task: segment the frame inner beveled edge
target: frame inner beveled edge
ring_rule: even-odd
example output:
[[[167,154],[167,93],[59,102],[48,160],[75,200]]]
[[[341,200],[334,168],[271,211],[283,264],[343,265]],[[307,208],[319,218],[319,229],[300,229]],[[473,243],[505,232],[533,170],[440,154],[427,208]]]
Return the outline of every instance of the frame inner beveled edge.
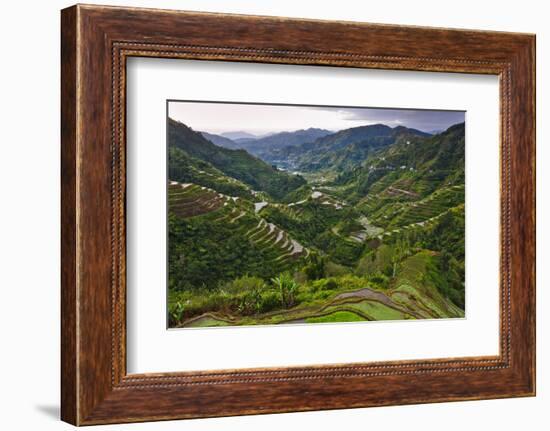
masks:
[[[510,131],[510,97],[511,66],[508,62],[444,58],[380,56],[308,51],[290,51],[248,48],[166,44],[122,41],[112,43],[111,70],[112,87],[111,110],[112,129],[111,134],[111,206],[111,245],[112,283],[111,287],[112,335],[112,384],[115,389],[152,387],[169,387],[181,385],[209,385],[235,383],[289,381],[331,378],[344,378],[437,373],[459,371],[487,371],[510,367],[511,333],[511,242],[510,204],[511,198],[510,176],[511,164]],[[494,74],[500,77],[500,287],[500,349],[499,356],[474,358],[470,357],[420,360],[281,367],[250,369],[175,372],[126,375],[126,325],[125,206],[126,100],[126,57],[147,57],[206,60],[237,61],[335,66],[403,70]]]

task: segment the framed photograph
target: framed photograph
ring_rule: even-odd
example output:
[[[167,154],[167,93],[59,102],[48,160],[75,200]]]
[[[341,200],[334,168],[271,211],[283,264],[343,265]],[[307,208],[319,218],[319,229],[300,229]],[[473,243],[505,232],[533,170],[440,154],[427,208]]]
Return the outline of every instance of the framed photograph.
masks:
[[[527,396],[535,395],[535,36],[521,34],[81,5],[62,10],[62,420],[82,425]]]
[[[465,317],[465,112],[321,106],[201,102],[169,100],[168,105],[168,328],[179,328],[287,324],[304,324],[419,319],[461,318]]]

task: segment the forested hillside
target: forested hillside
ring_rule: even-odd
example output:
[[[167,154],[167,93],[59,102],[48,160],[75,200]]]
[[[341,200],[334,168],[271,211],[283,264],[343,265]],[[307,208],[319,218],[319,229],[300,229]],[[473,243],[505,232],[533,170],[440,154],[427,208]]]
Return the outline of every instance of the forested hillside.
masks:
[[[432,135],[412,129],[379,125],[349,129],[316,138],[313,142],[286,146],[274,145],[263,161],[245,151],[220,147],[181,123],[169,119],[169,296],[170,326],[175,327],[415,319],[465,316],[464,266],[464,124],[457,124],[440,134]],[[286,169],[298,170],[300,174],[289,174]],[[275,152],[280,159],[270,159]]]
[[[305,180],[297,175],[289,175],[276,169],[272,166],[242,150],[235,150],[219,147],[185,125],[169,118],[168,130],[169,148],[176,148],[183,151],[190,156],[208,163],[225,174],[246,184],[258,191],[263,191],[276,198],[280,198],[304,184]],[[173,172],[180,168],[172,163],[174,159],[169,158],[169,167]],[[179,172],[182,176],[184,172]]]
[[[382,124],[377,124],[346,129],[333,134],[327,135],[311,142],[307,142],[297,145],[293,144],[288,146],[275,148],[264,156],[270,162],[283,165],[290,169],[309,172],[328,169],[336,171],[341,171],[355,167],[366,159],[372,151],[386,147],[401,139],[418,136],[423,137],[429,136],[428,134],[417,130],[404,127],[398,127],[392,128]]]

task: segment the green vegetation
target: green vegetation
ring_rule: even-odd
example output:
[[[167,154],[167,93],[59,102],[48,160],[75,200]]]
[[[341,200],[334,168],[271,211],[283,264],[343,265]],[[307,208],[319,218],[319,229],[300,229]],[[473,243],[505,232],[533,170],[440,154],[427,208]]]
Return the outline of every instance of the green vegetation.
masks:
[[[234,178],[226,176],[219,170],[214,167],[208,162],[192,157],[184,151],[175,147],[169,147],[169,170],[168,174],[170,179],[182,183],[190,183],[214,189],[221,193],[232,196],[255,199],[249,187],[240,181]]]
[[[413,137],[426,137],[430,135],[420,131],[403,127],[391,128],[383,124],[355,127],[322,137],[312,143],[306,143],[299,145],[290,144],[290,146],[274,150],[263,156],[271,162],[277,162],[286,161],[285,165],[290,165],[300,171],[309,172],[330,169],[340,172],[348,170],[360,165],[376,150],[384,148],[401,140]]]
[[[270,150],[256,142],[257,152],[267,163],[239,148],[240,144],[219,136],[197,133],[181,123],[169,120],[168,248],[169,322],[171,327],[190,327],[306,323],[316,323],[461,317],[465,315],[464,270],[464,124],[459,124],[434,137],[413,129],[379,125],[360,127],[332,134],[318,129],[278,136]],[[278,166],[308,171],[303,175],[289,174],[270,165],[275,161]],[[284,146],[284,139],[289,139],[290,146]]]
[[[266,192],[275,198],[280,198],[304,184],[305,180],[297,175],[290,175],[280,171],[272,166],[253,156],[244,150],[235,150],[219,147],[210,142],[199,133],[195,132],[182,123],[169,119],[168,130],[170,148],[178,148],[186,152],[190,156],[205,161],[225,174],[238,180],[257,190]],[[184,172],[185,168],[178,166],[176,160],[169,158],[169,168],[180,173]]]
[[[310,317],[305,319],[305,323],[328,323],[345,322],[364,321],[365,319],[361,316],[355,313],[348,311],[339,311],[316,317]]]

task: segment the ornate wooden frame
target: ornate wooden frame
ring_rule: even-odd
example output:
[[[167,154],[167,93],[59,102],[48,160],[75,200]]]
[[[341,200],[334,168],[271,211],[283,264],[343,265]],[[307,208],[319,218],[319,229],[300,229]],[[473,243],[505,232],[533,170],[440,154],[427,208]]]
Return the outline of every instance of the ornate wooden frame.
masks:
[[[535,35],[263,17],[78,5],[62,11],[61,45],[62,49],[62,221],[62,383],[61,419],[77,425],[374,406],[535,395]],[[127,375],[125,364],[125,68],[129,56],[137,56],[234,61],[493,74],[500,76],[501,136],[501,247],[500,355],[493,357],[470,357],[429,360],[260,369]]]

